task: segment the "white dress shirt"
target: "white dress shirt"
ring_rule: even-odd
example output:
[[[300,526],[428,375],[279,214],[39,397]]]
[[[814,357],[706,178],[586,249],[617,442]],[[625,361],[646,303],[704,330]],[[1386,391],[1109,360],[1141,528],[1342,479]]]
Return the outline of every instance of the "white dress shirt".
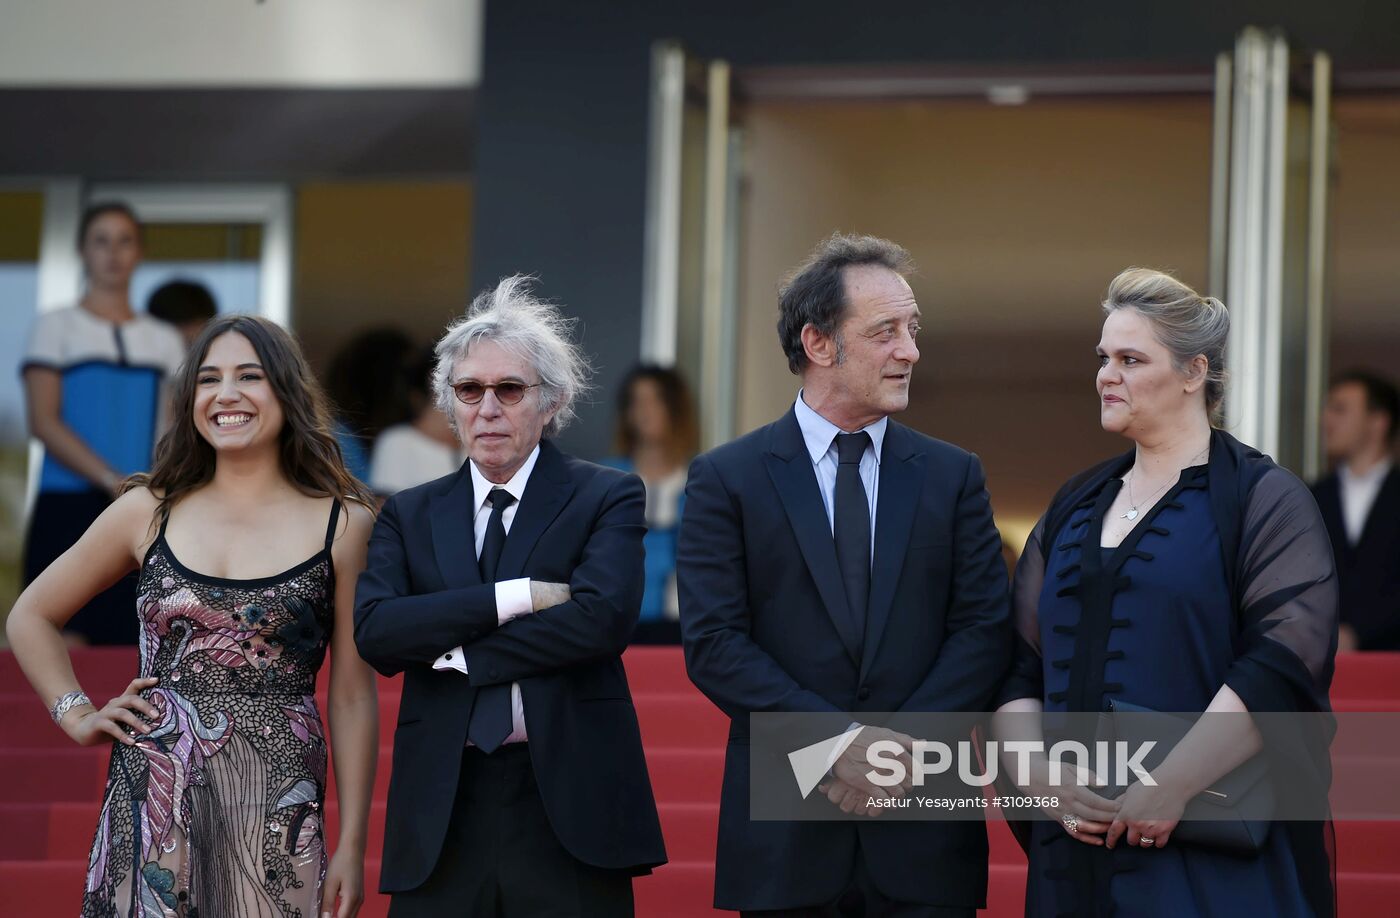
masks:
[[[795,414],[813,465],[827,518],[834,535],[834,494],[839,460],[835,437],[845,432],[807,405],[800,390],[795,403]],[[871,444],[866,449],[859,464],[859,472],[869,505],[872,560],[879,477],[879,459],[888,422],[887,418],[883,417],[861,429],[870,436]]]
[[[1364,531],[1365,525],[1380,490],[1392,467],[1392,461],[1387,459],[1378,463],[1365,473],[1355,475],[1344,462],[1338,470],[1342,515],[1348,541],[1353,547],[1358,543]]]
[[[488,495],[493,488],[503,488],[516,499],[502,511],[502,525],[508,534],[539,453],[538,444],[515,475],[503,485],[496,485],[485,479],[474,462],[469,462],[473,488],[475,553],[479,559],[491,513]],[[502,625],[513,618],[533,613],[529,577],[496,582],[495,591],[498,623]],[[519,683],[511,683],[512,731],[505,740],[506,744],[524,742],[527,738]],[[462,646],[458,645],[438,658],[433,665],[434,670],[456,670],[464,674],[468,672]]]

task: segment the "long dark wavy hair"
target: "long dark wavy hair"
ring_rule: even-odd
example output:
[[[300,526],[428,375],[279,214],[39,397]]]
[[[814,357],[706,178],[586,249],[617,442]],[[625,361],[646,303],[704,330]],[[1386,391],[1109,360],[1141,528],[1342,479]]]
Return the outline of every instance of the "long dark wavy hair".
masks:
[[[652,364],[642,364],[631,368],[618,389],[614,448],[622,456],[632,456],[639,445],[639,438],[629,419],[637,383],[648,379],[656,384],[670,421],[669,452],[676,463],[687,463],[698,451],[698,430],[693,402],[686,380],[675,369]]]
[[[333,433],[329,402],[294,337],[271,320],[251,315],[226,315],[211,320],[194,341],[173,382],[171,426],[158,442],[154,467],[150,473],[134,475],[126,481],[123,490],[145,485],[159,496],[158,518],[165,519],[177,501],[213,480],[216,461],[215,450],[196,428],[193,415],[199,369],[214,339],[234,331],[247,339],[256,353],[285,417],[279,436],[281,471],[294,486],[310,496],[329,496],[362,504],[372,511],[376,505],[367,487],[347,472],[339,445]]]

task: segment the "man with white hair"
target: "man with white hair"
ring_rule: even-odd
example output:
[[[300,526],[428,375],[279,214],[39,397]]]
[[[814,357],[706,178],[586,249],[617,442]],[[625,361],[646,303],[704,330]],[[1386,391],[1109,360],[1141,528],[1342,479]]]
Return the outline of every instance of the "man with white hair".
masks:
[[[569,338],[570,321],[531,295],[528,278],[514,275],[480,296],[439,342],[433,382],[438,406],[448,415],[470,458],[457,473],[392,496],[376,522],[356,596],[356,642],[363,657],[384,675],[404,674],[403,696],[396,731],[380,889],[392,895],[391,915],[612,916],[633,914],[631,879],[666,860],[635,713],[620,656],[638,618],[643,587],[644,488],[639,478],[567,456],[548,440],[568,423],[588,373],[585,359]]]

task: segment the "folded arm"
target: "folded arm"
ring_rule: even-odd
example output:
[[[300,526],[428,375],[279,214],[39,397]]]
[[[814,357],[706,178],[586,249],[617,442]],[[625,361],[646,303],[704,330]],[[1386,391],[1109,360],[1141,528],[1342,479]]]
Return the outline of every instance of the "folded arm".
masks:
[[[498,627],[495,584],[483,584],[428,593],[413,592],[397,501],[391,498],[384,506],[371,534],[365,569],[358,582],[355,595],[355,640],[361,656],[382,674],[393,675],[413,665],[429,664],[449,648],[468,643]]]
[[[645,533],[645,492],[640,478],[630,474],[615,483],[605,497],[578,564],[569,576],[569,600],[514,619],[476,638],[462,642],[467,674],[475,686],[512,682],[621,654],[627,645],[639,615],[644,580],[642,539]]]

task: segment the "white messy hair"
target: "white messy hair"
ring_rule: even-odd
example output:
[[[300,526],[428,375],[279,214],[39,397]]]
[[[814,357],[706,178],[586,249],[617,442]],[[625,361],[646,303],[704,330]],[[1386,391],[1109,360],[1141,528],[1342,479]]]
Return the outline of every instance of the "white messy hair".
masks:
[[[456,428],[452,372],[457,362],[466,357],[473,343],[488,339],[527,362],[540,375],[540,410],[555,413],[543,429],[543,437],[557,436],[575,417],[574,404],[587,389],[591,369],[581,349],[571,340],[576,321],[564,316],[560,309],[533,296],[534,276],[518,274],[503,278],[494,288],[484,291],[473,300],[464,317],[452,323],[435,347],[436,361],[432,377],[435,402]]]

